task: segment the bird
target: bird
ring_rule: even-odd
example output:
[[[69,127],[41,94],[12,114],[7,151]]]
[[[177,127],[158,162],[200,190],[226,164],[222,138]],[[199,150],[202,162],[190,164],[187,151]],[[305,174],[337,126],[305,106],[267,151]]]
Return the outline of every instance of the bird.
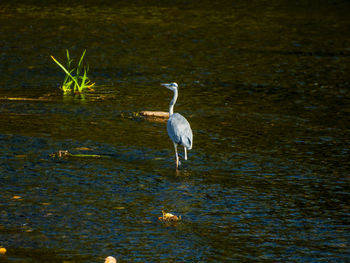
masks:
[[[191,127],[187,119],[180,114],[173,111],[178,95],[178,87],[177,83],[173,82],[174,83],[160,84],[173,91],[174,93],[173,99],[171,100],[169,108],[169,118],[167,122],[167,131],[170,138],[173,142],[175,151],[176,163],[176,170],[181,163],[179,160],[179,155],[177,150],[177,146],[180,145],[184,147],[184,156],[187,161],[187,150],[191,150],[193,145],[193,135]]]

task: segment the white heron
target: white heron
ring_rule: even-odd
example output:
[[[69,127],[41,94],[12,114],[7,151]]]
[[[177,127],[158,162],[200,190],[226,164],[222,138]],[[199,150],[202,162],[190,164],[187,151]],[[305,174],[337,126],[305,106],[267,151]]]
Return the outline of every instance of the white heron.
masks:
[[[174,113],[173,110],[175,104],[178,96],[178,86],[175,82],[173,83],[165,84],[161,84],[174,92],[174,96],[170,103],[169,112],[169,118],[167,122],[167,130],[169,136],[173,142],[175,150],[176,162],[176,168],[178,168],[180,163],[179,159],[179,155],[177,150],[177,146],[180,145],[184,147],[184,156],[187,161],[187,150],[192,150],[193,140],[193,136],[191,128],[189,122],[182,115],[178,113]]]

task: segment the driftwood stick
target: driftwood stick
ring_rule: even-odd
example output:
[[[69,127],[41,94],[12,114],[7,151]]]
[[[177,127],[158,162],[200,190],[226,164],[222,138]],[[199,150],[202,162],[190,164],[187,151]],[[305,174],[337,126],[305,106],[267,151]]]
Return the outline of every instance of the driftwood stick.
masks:
[[[140,116],[148,117],[161,118],[169,118],[169,114],[168,112],[156,111],[142,111],[138,114],[140,114]]]

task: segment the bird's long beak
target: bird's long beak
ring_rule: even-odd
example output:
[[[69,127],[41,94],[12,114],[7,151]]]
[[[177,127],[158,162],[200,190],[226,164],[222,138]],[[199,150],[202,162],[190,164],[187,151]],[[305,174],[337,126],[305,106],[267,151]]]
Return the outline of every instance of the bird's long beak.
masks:
[[[168,84],[164,83],[160,85],[164,86],[169,89],[170,88],[170,84]]]

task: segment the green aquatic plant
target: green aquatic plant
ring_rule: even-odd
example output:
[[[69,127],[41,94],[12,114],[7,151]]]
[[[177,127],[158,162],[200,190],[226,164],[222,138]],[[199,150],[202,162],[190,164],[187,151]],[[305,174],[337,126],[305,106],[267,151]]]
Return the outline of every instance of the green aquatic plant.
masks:
[[[64,93],[69,93],[80,94],[87,90],[92,90],[92,88],[91,87],[96,83],[92,83],[88,77],[87,76],[87,72],[89,71],[89,67],[87,66],[83,66],[83,59],[85,55],[86,51],[85,49],[80,59],[76,69],[71,67],[73,61],[70,57],[68,49],[66,50],[67,58],[67,67],[65,67],[52,56],[51,57],[58,66],[62,68],[62,69],[66,74],[63,83],[61,87]],[[82,73],[83,71],[83,75],[79,75]],[[75,71],[75,75],[73,75],[74,73]]]

